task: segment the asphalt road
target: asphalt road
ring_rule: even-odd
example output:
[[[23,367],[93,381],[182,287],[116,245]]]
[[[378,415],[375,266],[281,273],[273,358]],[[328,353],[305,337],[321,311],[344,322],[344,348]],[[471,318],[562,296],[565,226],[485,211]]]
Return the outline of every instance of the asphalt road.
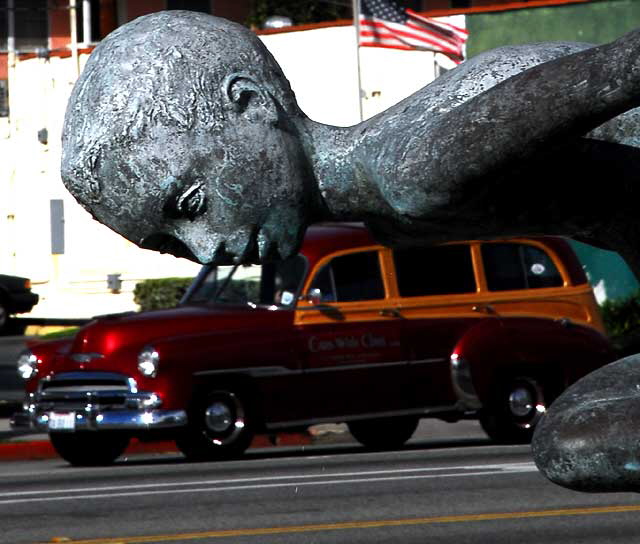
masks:
[[[453,543],[457,544],[530,543],[635,543],[640,541],[640,497],[634,494],[584,494],[567,491],[547,482],[533,467],[528,446],[495,447],[476,435],[454,436],[459,427],[451,425],[451,438],[444,438],[437,423],[438,438],[419,438],[402,450],[380,453],[366,452],[351,443],[295,448],[251,451],[244,460],[215,463],[186,463],[177,455],[155,455],[126,459],[108,468],[71,468],[58,460],[39,462],[6,462],[0,466],[0,542],[13,544],[39,542],[142,543],[186,542],[273,543]]]

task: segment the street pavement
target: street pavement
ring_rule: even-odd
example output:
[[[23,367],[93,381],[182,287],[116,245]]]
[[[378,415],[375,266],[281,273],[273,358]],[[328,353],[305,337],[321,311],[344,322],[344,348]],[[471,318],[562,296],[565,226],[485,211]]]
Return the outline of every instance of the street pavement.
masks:
[[[536,469],[528,446],[499,446],[483,443],[469,444],[471,438],[457,434],[466,423],[446,426],[451,434],[438,440],[424,440],[387,452],[373,452],[348,444],[321,445],[251,450],[240,460],[189,463],[175,453],[125,456],[112,466],[72,468],[59,459],[23,462],[0,463],[0,521],[2,528],[0,543],[19,544],[69,542],[89,544],[229,542],[235,544],[385,544],[389,543],[416,544],[431,542],[442,544],[632,544],[638,542],[640,503],[635,493],[600,494],[572,492],[549,483]]]

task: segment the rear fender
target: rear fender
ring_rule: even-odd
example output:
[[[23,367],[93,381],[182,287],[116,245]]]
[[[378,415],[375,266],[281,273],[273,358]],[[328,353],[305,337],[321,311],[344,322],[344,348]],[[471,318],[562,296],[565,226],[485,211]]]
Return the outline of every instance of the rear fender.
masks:
[[[467,331],[457,344],[454,351],[469,364],[473,384],[480,399],[483,403],[489,398],[493,385],[506,378],[524,375],[537,378],[561,391],[580,377],[613,360],[614,356],[611,344],[607,338],[595,329],[562,320],[556,320],[524,317],[505,320],[489,320],[481,322]]]

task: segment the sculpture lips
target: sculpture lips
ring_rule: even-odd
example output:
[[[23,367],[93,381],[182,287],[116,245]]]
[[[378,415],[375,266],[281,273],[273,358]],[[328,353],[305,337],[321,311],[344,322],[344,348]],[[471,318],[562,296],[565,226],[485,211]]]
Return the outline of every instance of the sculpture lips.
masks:
[[[532,443],[534,459],[539,469],[549,480],[562,486],[581,491],[604,492],[640,491],[640,403],[640,355],[632,355],[594,371],[572,385],[553,403],[535,431]]]

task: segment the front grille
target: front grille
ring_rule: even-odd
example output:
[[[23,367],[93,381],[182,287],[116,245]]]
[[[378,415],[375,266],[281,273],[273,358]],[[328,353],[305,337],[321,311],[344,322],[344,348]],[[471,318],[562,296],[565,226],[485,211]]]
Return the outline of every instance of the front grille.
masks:
[[[135,393],[135,382],[128,377],[120,374],[99,372],[71,372],[62,373],[41,381],[36,400],[39,410],[81,410],[92,404],[93,408],[107,409],[121,409],[126,407],[127,398],[131,393]]]
[[[76,391],[83,390],[104,390],[108,389],[115,390],[130,391],[129,377],[120,374],[101,372],[69,372],[57,374],[49,379],[43,380],[40,385],[41,391],[62,390]]]

